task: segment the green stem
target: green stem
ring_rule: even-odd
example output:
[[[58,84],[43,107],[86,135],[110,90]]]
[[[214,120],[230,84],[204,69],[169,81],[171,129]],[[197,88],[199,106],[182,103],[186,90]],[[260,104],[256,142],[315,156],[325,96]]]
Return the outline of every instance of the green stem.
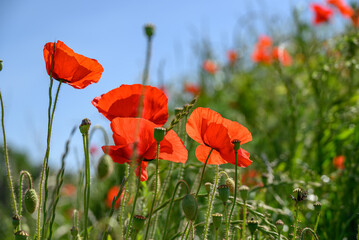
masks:
[[[89,149],[89,144],[88,142],[89,138],[88,133],[86,133],[82,135],[83,137],[83,143],[85,158],[85,183],[84,206],[84,239],[87,240],[88,238],[88,228],[87,230],[88,222],[88,214],[90,195],[90,168]]]
[[[28,177],[29,189],[31,189],[33,188],[33,184],[32,180],[31,175],[28,171],[23,170],[21,171],[20,172],[20,181],[19,204],[19,213],[18,213],[20,217],[20,230],[21,228],[21,222],[22,206],[22,198],[23,192],[22,194],[23,188],[23,178],[25,174]]]
[[[216,227],[215,232],[215,240],[218,240],[218,229]]]
[[[190,225],[190,221],[188,221],[186,225],[185,230],[184,229],[183,233],[181,237],[181,240],[183,240],[185,236],[189,225]]]
[[[127,193],[127,180],[126,182],[123,187],[124,187],[124,196],[122,201],[121,202],[120,211],[119,230],[120,239],[122,239],[124,234],[123,233],[124,212],[125,206],[127,203],[126,197]],[[128,164],[127,164],[125,172],[125,178],[128,179],[129,175],[129,168],[130,168]],[[122,184],[121,185],[122,187]]]
[[[176,192],[181,183],[185,185],[187,190],[187,195],[190,192],[188,184],[183,180],[179,180],[176,185],[170,201],[169,210],[168,208],[167,216],[164,228],[163,238],[161,239],[165,240],[166,238],[168,222],[170,217],[170,215],[172,208],[173,202],[176,195]]]
[[[317,232],[317,228],[319,223],[320,216],[320,212],[319,212],[316,217],[316,220],[314,228],[314,232],[316,233]],[[314,236],[312,236],[312,240],[314,240]]]
[[[159,177],[158,174],[159,156],[159,150],[160,144],[161,143],[157,142],[156,158],[156,162],[155,183],[155,189],[153,197],[153,199],[147,224],[146,231],[144,239],[146,240],[147,238],[150,226],[151,219],[153,210],[155,204],[157,192],[158,178]]]
[[[138,195],[141,179],[141,169],[142,159],[139,163],[139,167],[137,183],[135,196],[133,206],[131,212],[130,218],[126,233],[125,239],[127,240],[129,236],[129,234],[131,230],[131,226],[135,209]]]
[[[246,223],[247,207],[246,201],[244,201],[243,210],[243,215],[242,230],[242,240],[245,240],[245,235]]]
[[[4,152],[5,160],[7,171],[9,185],[14,209],[13,209],[15,214],[19,214],[18,210],[17,209],[16,200],[13,187],[11,173],[9,161],[7,145],[5,129],[4,120],[4,111],[3,100],[1,92],[0,91],[1,110],[2,115],[1,120],[2,124],[4,148]]]
[[[204,175],[207,163],[211,154],[213,150],[213,148],[211,148],[211,149],[203,166],[201,176],[199,183],[198,189],[197,190],[195,196],[196,197],[198,196],[199,190],[200,190]],[[218,173],[217,174],[218,176]]]
[[[238,158],[238,150],[235,150],[235,185],[233,201],[232,206],[226,226],[226,240],[230,239],[229,238],[229,224],[231,220],[235,205],[237,196],[237,192],[238,176],[238,168],[237,164]]]
[[[209,221],[212,211],[215,194],[217,187],[219,176],[219,167],[220,166],[216,165],[216,175],[213,187],[212,192],[210,196],[209,203],[206,215],[206,220],[204,232],[203,237],[203,239],[207,239],[207,236],[209,228]],[[213,148],[211,151],[212,152]],[[208,158],[207,159],[208,161]]]
[[[298,202],[296,202],[295,206],[296,204],[295,218],[295,222],[293,236],[293,240],[297,239],[296,238],[297,229],[298,217],[298,211],[299,205],[298,207]]]
[[[304,238],[304,234],[307,230],[308,231],[311,233],[312,233],[312,234],[316,240],[320,240],[319,239],[316,233],[310,228],[307,227],[303,229],[301,233],[300,239],[303,240]]]

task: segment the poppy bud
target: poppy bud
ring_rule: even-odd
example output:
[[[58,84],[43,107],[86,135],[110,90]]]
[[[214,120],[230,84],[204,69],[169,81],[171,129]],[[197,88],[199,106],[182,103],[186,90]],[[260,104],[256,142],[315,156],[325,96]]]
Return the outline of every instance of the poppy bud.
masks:
[[[157,143],[159,143],[163,140],[166,133],[166,129],[161,127],[156,127],[154,130],[154,137]]]
[[[258,227],[259,222],[258,220],[254,220],[253,218],[247,222],[248,227],[251,233],[252,236]]]
[[[29,236],[30,235],[26,232],[22,230],[18,231],[15,233],[15,240],[27,240]]]
[[[276,224],[277,229],[278,233],[281,233],[283,229],[284,223],[283,221],[279,219],[280,220],[277,220],[275,224]]]
[[[227,178],[225,183],[229,188],[230,193],[233,194],[234,194],[235,187],[235,183],[233,179],[231,178]]]
[[[211,189],[212,183],[208,182],[205,183],[205,188],[208,194],[209,194]]]
[[[135,215],[133,218],[133,226],[137,231],[141,230],[144,226],[146,218],[143,216],[139,215]]]
[[[240,195],[243,201],[246,201],[248,197],[249,187],[245,185],[242,185],[239,189]]]
[[[18,215],[18,214],[15,214],[14,216],[13,214],[12,221],[13,226],[15,229],[19,226],[20,222],[21,216]]]
[[[316,212],[319,213],[321,210],[321,206],[322,206],[320,202],[318,201],[313,204],[313,205]]]
[[[3,62],[4,61],[0,60],[0,72],[2,70],[3,66]]]
[[[84,134],[88,134],[89,128],[90,128],[91,122],[88,118],[84,118],[86,119],[83,119],[79,127],[81,133]]]
[[[213,226],[214,224],[215,229],[219,229],[221,225],[222,221],[222,219],[223,215],[219,213],[214,213],[216,214],[212,214]]]
[[[185,196],[182,201],[182,208],[185,215],[189,220],[195,220],[197,216],[198,206],[198,204],[196,198],[193,196],[189,194],[185,195]]]
[[[35,189],[28,189],[25,194],[25,201],[24,199],[26,209],[28,212],[32,214],[36,209],[38,204],[38,197],[36,192]]]
[[[227,204],[226,203],[228,200],[230,192],[229,191],[229,187],[226,185],[221,185],[217,187],[217,188],[219,195],[220,199],[222,200],[223,204]]]
[[[113,163],[112,159],[108,154],[104,154],[100,159],[97,168],[97,174],[99,179],[102,180],[106,179],[113,171]]]
[[[73,226],[70,231],[71,231],[71,235],[75,238],[78,234],[79,230],[78,227],[74,226]]]
[[[148,38],[151,38],[153,35],[155,30],[155,26],[152,24],[146,24],[144,28],[145,29],[145,33]]]
[[[234,150],[237,151],[239,150],[241,142],[239,142],[241,141],[236,139],[232,141],[232,144],[234,144]]]

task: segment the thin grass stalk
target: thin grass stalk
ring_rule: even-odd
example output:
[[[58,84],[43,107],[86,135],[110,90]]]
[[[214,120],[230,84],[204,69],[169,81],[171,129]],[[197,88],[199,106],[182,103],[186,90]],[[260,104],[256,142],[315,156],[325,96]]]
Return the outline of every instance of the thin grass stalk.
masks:
[[[189,222],[189,229],[186,235],[186,236],[185,240],[187,240],[193,228],[193,222],[191,219]]]
[[[88,133],[84,133],[83,136],[83,143],[85,158],[85,177],[86,175],[85,184],[85,190],[84,199],[86,203],[85,205],[84,203],[84,236],[85,240],[89,239],[88,238],[88,228],[87,230],[88,222],[88,214],[90,195],[90,167],[89,152],[89,148],[88,137],[89,139]]]
[[[0,90],[1,111],[2,115],[1,119],[2,125],[2,126],[4,150],[4,154],[7,172],[8,177],[8,181],[11,194],[13,209],[13,210],[15,214],[19,214],[18,210],[17,209],[16,199],[15,197],[13,185],[12,180],[11,171],[9,161],[7,145],[5,129],[4,120],[4,108],[2,95]]]
[[[188,221],[185,228],[181,237],[181,240],[185,240],[184,239],[186,235],[187,230],[190,224],[190,221]]]
[[[45,174],[44,192],[44,197],[43,214],[43,219],[42,234],[41,234],[45,240],[47,232],[45,231],[46,227],[46,221],[47,211],[47,207],[48,189],[48,182],[49,170],[48,161],[47,159]]]
[[[121,237],[121,240],[124,236],[124,227],[123,229],[124,223],[124,219],[125,215],[124,214],[126,204],[127,206],[127,195],[129,196],[127,187],[127,180],[126,183],[124,183],[124,196],[122,201],[121,201],[119,221],[119,233]],[[125,178],[128,179],[129,174],[129,170],[130,166],[127,164],[125,172]],[[121,187],[122,185],[123,183],[121,183]],[[129,198],[128,196],[128,200]]]
[[[216,174],[214,183],[212,187],[212,192],[210,196],[209,202],[206,215],[206,220],[204,232],[203,237],[203,239],[207,239],[208,230],[209,230],[210,221],[210,217],[212,213],[213,205],[214,200],[217,187],[218,183],[219,175],[219,167],[220,166],[216,165]],[[211,153],[213,149],[212,149],[210,153]],[[206,161],[207,162],[208,158]]]
[[[320,216],[321,215],[320,212],[319,212],[316,217],[316,219],[314,229],[314,233],[318,232],[317,231],[318,225],[319,224]],[[312,236],[312,240],[314,240],[314,236]]]
[[[195,195],[195,197],[197,197],[202,184],[203,179],[207,163],[211,154],[213,150],[213,148],[211,148],[211,149],[203,166],[201,176],[199,183],[199,185]],[[217,171],[217,176],[215,177],[218,177],[218,173]],[[218,169],[217,170],[218,172]]]
[[[156,159],[155,179],[155,189],[153,197],[153,199],[147,224],[146,231],[144,239],[146,240],[147,238],[150,226],[151,220],[152,215],[154,206],[156,201],[157,190],[158,182],[158,172],[159,158],[159,154],[160,142],[157,142]],[[140,172],[139,173],[140,175]]]
[[[243,215],[242,230],[242,238],[240,239],[245,240],[245,237],[246,223],[247,207],[246,200],[244,200],[243,205]]]

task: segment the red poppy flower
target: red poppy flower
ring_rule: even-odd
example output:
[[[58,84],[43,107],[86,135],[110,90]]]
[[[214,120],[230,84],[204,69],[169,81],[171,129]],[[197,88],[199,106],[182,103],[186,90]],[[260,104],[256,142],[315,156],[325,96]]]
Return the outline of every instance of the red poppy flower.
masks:
[[[62,189],[62,193],[66,196],[70,196],[74,195],[76,191],[76,187],[72,184],[65,184]]]
[[[355,27],[359,27],[359,9],[357,9],[351,18],[353,26]]]
[[[329,8],[325,6],[323,6],[319,4],[314,3],[310,5],[311,9],[313,10],[315,15],[313,21],[314,24],[318,24],[325,23],[329,21],[333,14],[333,11]]]
[[[263,186],[263,184],[260,180],[260,175],[256,170],[252,169],[247,171],[246,171],[242,174],[241,178],[241,182],[242,184],[250,187],[255,186]]]
[[[348,5],[343,1],[345,0],[327,0],[327,4],[328,3],[336,7],[344,17],[350,18],[351,17],[354,15],[354,10]]]
[[[199,95],[201,90],[199,86],[195,84],[191,83],[185,83],[184,86],[184,91],[192,94],[195,96]]]
[[[104,70],[102,66],[95,59],[91,59],[82,55],[76,53],[70,48],[60,41],[55,42],[57,43],[51,42],[45,44],[43,52],[46,65],[47,72],[49,76],[52,68],[52,77],[57,80],[61,80],[75,88],[82,89],[86,87],[90,84],[98,82]]]
[[[259,63],[270,64],[272,61],[272,40],[270,37],[263,35],[264,36],[260,36],[258,41],[252,54],[252,60],[255,62]]]
[[[109,152],[108,153],[115,162],[122,164],[126,163],[130,164],[133,154],[134,143],[136,146],[136,160],[137,164],[141,159],[141,181],[146,181],[148,177],[146,168],[149,160],[152,160],[156,158],[156,148],[157,144],[154,138],[154,129],[156,126],[154,123],[142,118],[115,118],[111,123],[111,128],[113,132],[113,137],[115,146],[103,146],[102,148],[104,152],[108,148]],[[173,130],[169,130],[160,144],[159,159],[167,160],[173,162],[184,163],[187,161],[188,153],[182,141]],[[137,178],[139,173],[139,166],[138,165],[136,172]]]
[[[188,119],[186,127],[187,134],[194,140],[200,144],[196,150],[196,156],[199,161],[205,162],[210,151],[213,150],[208,160],[207,164],[216,164],[216,165],[228,163],[235,164],[235,157],[234,146],[232,143],[233,140],[240,140],[242,145],[252,140],[251,134],[247,128],[236,122],[224,118],[218,113],[208,108],[196,108]],[[249,153],[241,148],[238,152],[238,160],[237,165],[241,167],[248,167],[252,162],[249,158]]]
[[[341,155],[338,156],[333,158],[333,166],[337,169],[339,169],[344,170],[345,168],[345,164],[344,166],[345,160],[345,156]]]
[[[216,63],[210,60],[205,60],[207,61],[204,61],[203,65],[203,69],[207,72],[213,75],[218,71],[218,67]]]
[[[230,64],[232,65],[236,62],[238,57],[238,53],[237,52],[233,50],[229,50],[227,53],[227,57]]]
[[[118,88],[112,90],[107,93],[93,99],[92,103],[105,117],[111,121],[117,117],[137,117],[140,99],[142,94],[144,94],[143,101],[142,118],[146,119],[154,123],[158,126],[162,126],[167,122],[168,116],[168,100],[165,94],[157,88],[150,86],[146,86],[139,84],[135,84],[131,85],[122,85]]]
[[[114,186],[110,188],[107,194],[106,201],[105,200],[106,207],[111,208],[113,199],[116,197],[120,189],[120,186]],[[122,198],[123,200],[124,190],[121,194],[121,195],[118,200],[117,200],[115,204],[115,208],[119,208],[121,204]]]
[[[286,49],[282,47],[274,47],[273,50],[272,55],[274,59],[279,61],[283,66],[290,66],[292,63],[292,59],[290,55]]]

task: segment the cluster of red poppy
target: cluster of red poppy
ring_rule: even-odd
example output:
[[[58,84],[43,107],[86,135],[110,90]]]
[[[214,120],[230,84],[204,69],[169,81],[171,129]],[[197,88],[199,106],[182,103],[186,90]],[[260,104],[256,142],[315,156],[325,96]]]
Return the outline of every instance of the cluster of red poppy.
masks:
[[[269,36],[263,35],[261,36],[260,36],[258,41],[252,54],[252,59],[253,61],[258,63],[269,64],[273,63],[273,61],[278,61],[284,66],[290,66],[292,63],[292,59],[290,55],[287,50],[283,47],[279,46],[273,46],[273,44],[272,40]]]
[[[316,24],[320,24],[328,22],[332,17],[334,13],[331,7],[330,9],[330,6],[332,6],[340,12],[343,17],[347,18],[351,18],[352,21],[355,26],[359,25],[358,24],[358,17],[355,13],[352,7],[346,4],[344,0],[326,0],[326,2],[329,6],[322,4],[315,3],[311,4],[311,7],[314,12],[314,16],[313,23]]]

